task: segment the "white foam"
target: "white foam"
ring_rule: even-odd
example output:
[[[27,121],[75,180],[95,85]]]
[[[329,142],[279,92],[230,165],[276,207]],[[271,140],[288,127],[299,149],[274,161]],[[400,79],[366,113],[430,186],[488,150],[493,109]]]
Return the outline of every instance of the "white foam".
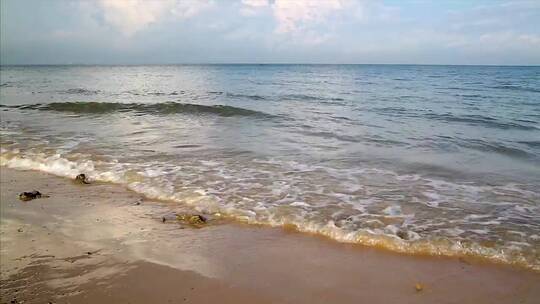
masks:
[[[399,232],[399,228],[394,225],[387,225],[384,229],[385,232],[391,234],[397,234]]]
[[[470,214],[466,216],[465,216],[464,220],[473,220],[487,218],[492,216],[488,214],[480,215],[482,214],[480,214]]]
[[[396,216],[401,214],[401,207],[397,205],[391,205],[393,206],[389,206],[382,210],[382,212],[388,215],[392,216]]]
[[[194,186],[178,190],[174,181],[163,177],[169,168],[160,168],[156,166],[142,168],[137,164],[119,163],[113,160],[104,163],[87,160],[67,160],[60,154],[49,155],[27,152],[23,155],[17,150],[9,150],[2,148],[0,158],[0,165],[18,169],[33,169],[71,178],[82,172],[88,174],[90,178],[123,184],[135,191],[152,198],[176,201],[191,206],[202,212],[225,214],[248,223],[267,224],[274,226],[295,225],[300,231],[320,234],[342,242],[350,242],[383,247],[402,252],[419,252],[449,255],[468,253],[473,253],[501,260],[516,259],[516,254],[504,252],[500,249],[486,248],[474,243],[465,245],[457,241],[449,246],[449,242],[437,243],[409,229],[405,230],[407,234],[407,242],[395,236],[401,228],[394,224],[385,226],[381,229],[343,225],[339,226],[332,220],[310,220],[312,213],[307,213],[301,208],[297,208],[293,214],[280,212],[281,203],[291,206],[317,208],[317,204],[311,205],[302,200],[301,192],[295,189],[294,183],[278,182],[272,185],[281,190],[275,192],[288,195],[274,201],[263,196],[255,200],[248,197],[225,201],[219,194],[229,190],[225,184],[218,184],[215,191],[204,191]],[[353,208],[364,212],[367,206],[383,203],[369,196],[367,186],[365,190],[367,199],[358,199],[346,194],[338,196]],[[387,215],[397,217],[391,220],[403,220],[401,205],[389,205],[381,211]],[[465,217],[465,221],[484,219],[491,215],[472,214]],[[367,224],[371,223],[376,226],[383,227],[383,221],[370,218],[360,220]],[[458,236],[462,234],[463,230],[456,228],[445,232],[450,235]],[[433,200],[442,200],[436,191],[426,191]],[[489,229],[468,230],[479,235],[489,234]],[[501,222],[497,219],[478,223],[484,225],[497,225]],[[415,223],[406,217],[401,227],[408,227]],[[260,187],[259,183],[251,182],[252,188]],[[215,161],[205,165],[215,167]],[[301,167],[306,171],[314,168]],[[311,193],[324,193],[321,191],[312,191]],[[236,189],[230,192],[234,197]],[[535,234],[528,239],[535,240]],[[137,180],[137,175],[141,176],[142,180]],[[189,171],[187,176],[194,176]],[[274,188],[267,193],[274,193]],[[380,211],[375,216],[381,217]],[[536,261],[535,267],[540,267]],[[250,175],[251,171],[244,174]],[[445,188],[449,186],[443,183]]]
[[[439,202],[435,201],[429,201],[425,203],[427,206],[432,207],[434,208],[439,207]]]
[[[433,201],[439,201],[441,200],[441,196],[437,193],[433,192],[422,192],[423,195],[427,197]]]
[[[296,201],[292,203],[291,202],[290,206],[303,207],[311,207],[310,205],[304,202]]]
[[[443,230],[450,235],[454,236],[458,236],[464,233],[465,231],[461,229],[457,228],[448,228]]]
[[[63,159],[59,153],[51,156],[47,156],[43,154],[36,154],[31,157],[20,155],[18,151],[13,151],[10,153],[3,152],[0,156],[0,165],[5,166],[9,168],[29,170],[38,170],[64,177],[74,177],[81,172],[86,172],[91,177],[96,174],[93,161],[86,161],[76,162]]]
[[[200,163],[206,166],[213,167],[219,166],[220,164],[218,162],[212,161],[203,160],[199,160]]]
[[[489,232],[489,230],[487,229],[469,229],[469,231],[477,234],[483,235],[487,235]]]

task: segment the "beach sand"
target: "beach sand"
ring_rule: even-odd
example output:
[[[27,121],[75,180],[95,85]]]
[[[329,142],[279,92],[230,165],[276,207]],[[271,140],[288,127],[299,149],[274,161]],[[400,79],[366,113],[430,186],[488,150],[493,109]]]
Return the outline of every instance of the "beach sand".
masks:
[[[205,227],[198,229],[178,223],[174,218],[174,212],[189,212],[187,208],[170,203],[149,200],[118,185],[99,183],[76,185],[70,180],[35,171],[17,171],[0,167],[1,202],[0,259],[1,278],[0,287],[0,303],[293,303],[538,303],[540,296],[540,273],[464,258],[409,256],[357,245],[339,243],[325,238],[285,229],[248,225],[221,219],[211,219]],[[18,192],[38,190],[51,197],[24,202],[18,200]],[[416,284],[421,284],[422,290],[416,291]]]

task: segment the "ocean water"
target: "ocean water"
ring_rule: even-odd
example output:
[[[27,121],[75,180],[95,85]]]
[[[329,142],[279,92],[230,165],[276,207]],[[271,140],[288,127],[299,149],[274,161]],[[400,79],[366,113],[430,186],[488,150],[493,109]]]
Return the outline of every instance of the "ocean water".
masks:
[[[0,70],[0,165],[14,168],[40,170],[70,178],[83,171],[93,179],[122,184],[151,198],[169,200],[215,216],[219,215],[250,223],[295,227],[299,230],[325,235],[338,241],[358,243],[407,253],[457,256],[470,255],[540,270],[540,67],[361,65],[158,65],[152,66],[3,66]]]

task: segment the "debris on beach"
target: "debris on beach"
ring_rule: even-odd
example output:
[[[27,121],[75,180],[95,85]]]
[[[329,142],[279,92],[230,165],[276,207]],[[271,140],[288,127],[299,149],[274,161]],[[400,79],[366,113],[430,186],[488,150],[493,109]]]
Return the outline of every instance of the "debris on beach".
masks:
[[[408,233],[406,231],[400,230],[395,234],[398,236],[398,237],[404,240],[407,240],[409,237]]]
[[[207,221],[207,218],[201,215],[195,214],[180,214],[175,217],[180,221],[197,227],[204,225]]]
[[[90,184],[90,181],[89,183],[88,179],[84,173],[82,173],[78,175],[75,178],[75,182],[81,184]]]
[[[34,190],[34,191],[27,192],[23,192],[19,194],[19,199],[23,201],[27,201],[35,199],[45,197],[49,197],[43,195],[38,191]]]
[[[421,292],[424,288],[424,285],[420,283],[416,283],[415,285],[415,289],[417,292]]]

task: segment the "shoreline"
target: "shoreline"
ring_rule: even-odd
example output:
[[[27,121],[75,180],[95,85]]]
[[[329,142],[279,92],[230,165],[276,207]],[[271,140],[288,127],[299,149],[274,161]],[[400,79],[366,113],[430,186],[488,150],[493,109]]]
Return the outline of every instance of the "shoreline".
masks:
[[[199,212],[215,214],[219,214],[220,218],[235,222],[235,223],[292,230],[302,233],[329,239],[336,242],[345,243],[384,250],[412,256],[435,256],[470,259],[480,262],[501,264],[533,271],[540,272],[536,251],[530,252],[516,252],[506,247],[493,246],[490,241],[484,243],[476,241],[456,240],[420,238],[414,241],[416,231],[401,230],[397,227],[391,225],[387,232],[377,233],[366,231],[349,231],[342,229],[339,223],[328,222],[299,221],[281,218],[276,219],[265,217],[261,218],[251,217],[242,208],[228,208],[223,209],[216,205],[203,203],[200,207],[193,206],[192,201],[196,204],[200,197],[183,196],[179,197],[175,194],[163,193],[162,189],[151,187],[146,189],[143,183],[138,183],[125,177],[120,177],[99,171],[79,169],[84,168],[88,169],[84,163],[63,158],[57,159],[53,157],[52,163],[49,163],[49,156],[44,159],[35,159],[31,157],[19,156],[17,152],[5,150],[9,152],[2,155],[0,165],[14,170],[28,170],[47,173],[58,177],[70,179],[81,171],[85,172],[98,183],[106,183],[124,188],[148,200],[165,205],[183,205],[192,212],[194,207]],[[412,234],[413,242],[405,241],[409,239]],[[403,237],[398,233],[403,232]]]
[[[195,229],[170,220],[173,212],[189,212],[185,207],[146,198],[119,185],[99,182],[86,186],[76,185],[67,179],[36,171],[19,171],[0,166],[1,186],[1,301],[8,303],[14,299],[28,303],[50,301],[54,303],[113,302],[128,301],[132,303],[183,301],[204,303],[215,300],[227,303],[267,302],[292,303],[362,302],[377,303],[401,302],[428,303],[532,303],[540,297],[540,291],[534,289],[540,282],[540,274],[530,270],[466,258],[431,256],[412,256],[354,244],[339,243],[323,237],[284,229],[242,224],[220,219],[211,219],[206,227]],[[25,202],[18,201],[18,192],[37,190],[51,197]],[[415,291],[415,284],[422,284],[422,291]]]

